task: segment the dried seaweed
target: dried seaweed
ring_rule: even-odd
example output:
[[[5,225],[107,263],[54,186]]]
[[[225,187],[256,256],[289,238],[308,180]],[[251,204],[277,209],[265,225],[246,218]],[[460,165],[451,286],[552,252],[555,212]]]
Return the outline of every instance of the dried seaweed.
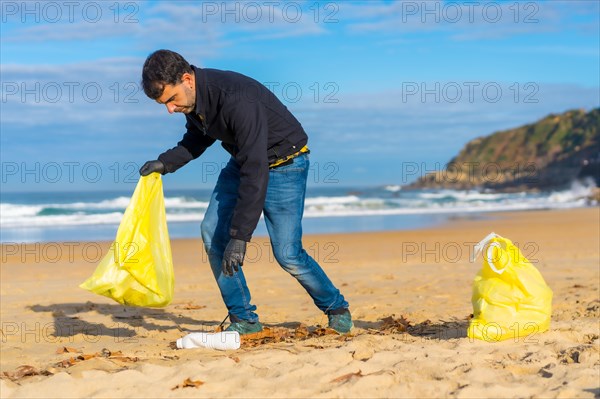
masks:
[[[400,333],[407,332],[411,326],[410,322],[403,316],[400,316],[400,318],[394,318],[394,315],[381,319],[382,323],[380,330],[385,333]]]
[[[254,347],[270,343],[284,342],[288,338],[291,336],[291,331],[287,329],[279,328],[273,329],[269,327],[265,327],[261,332],[249,334],[241,336],[241,343],[246,347]]]
[[[257,333],[249,334],[241,336],[242,342],[242,346],[247,347],[255,347],[266,344],[285,342],[295,342],[307,340],[311,338],[327,336],[338,336],[341,334],[330,328],[318,327],[310,330],[306,325],[301,324],[293,330],[286,328],[278,328],[264,327],[263,331]],[[341,340],[347,340],[349,336],[340,336]]]
[[[361,377],[365,376],[363,375],[361,370],[358,370],[358,372],[345,374],[330,381],[330,383],[344,383],[356,377]]]
[[[39,375],[43,373],[32,366],[26,365],[22,365],[17,368],[14,372],[3,372],[3,376],[9,379],[14,382],[15,382],[25,377],[30,376]]]
[[[112,360],[116,360],[124,362],[137,362],[139,359],[136,357],[131,357],[123,355],[122,351],[112,352],[104,347],[100,352],[95,353],[91,354],[82,354],[75,357],[71,357],[58,362],[54,364],[55,367],[66,368],[71,367],[80,362],[100,357],[105,358]]]
[[[197,388],[204,384],[204,382],[199,380],[191,380],[190,378],[186,378],[182,383],[175,386],[176,387],[171,388],[171,390],[175,390],[181,388],[192,387]]]
[[[81,353],[81,350],[76,349],[71,347],[63,347],[65,346],[61,347],[56,350],[56,354],[71,353]]]

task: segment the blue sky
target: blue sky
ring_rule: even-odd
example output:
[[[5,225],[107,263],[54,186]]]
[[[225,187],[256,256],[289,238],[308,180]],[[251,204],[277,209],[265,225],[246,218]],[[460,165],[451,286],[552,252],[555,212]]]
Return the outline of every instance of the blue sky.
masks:
[[[538,120],[548,114],[575,108],[589,109],[600,106],[599,1],[481,2],[385,1],[163,2],[38,2],[4,1],[1,5],[1,135],[2,191],[79,191],[129,188],[135,184],[137,167],[176,144],[183,134],[184,116],[168,114],[163,107],[146,98],[138,86],[141,67],[147,54],[162,47],[178,51],[194,65],[242,72],[268,85],[303,124],[309,136],[313,169],[309,184],[351,186],[406,183],[424,172],[444,166],[470,139]],[[164,179],[166,188],[211,188],[216,178],[215,171],[229,156],[216,144],[204,156]]]

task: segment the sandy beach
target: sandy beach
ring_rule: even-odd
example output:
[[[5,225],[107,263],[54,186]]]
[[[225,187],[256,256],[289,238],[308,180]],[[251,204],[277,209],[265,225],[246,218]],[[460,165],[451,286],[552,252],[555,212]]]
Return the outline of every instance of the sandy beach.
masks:
[[[349,301],[356,325],[350,337],[325,334],[326,320],[297,282],[280,268],[271,256],[267,238],[256,238],[249,247],[244,269],[259,315],[269,330],[261,337],[243,341],[240,350],[226,352],[207,349],[177,350],[171,344],[189,331],[213,331],[227,314],[198,238],[171,241],[176,277],[175,299],[164,309],[130,308],[80,289],[78,285],[90,276],[109,243],[61,243],[6,245],[2,247],[1,286],[1,397],[350,397],[509,397],[600,398],[599,315],[600,208],[487,214],[469,219],[456,218],[436,228],[408,231],[304,236],[305,249],[320,263]],[[511,239],[538,268],[554,292],[552,325],[548,332],[496,343],[471,340],[465,334],[472,308],[471,299],[472,280],[481,266],[481,258],[468,262],[473,245],[492,231]]]

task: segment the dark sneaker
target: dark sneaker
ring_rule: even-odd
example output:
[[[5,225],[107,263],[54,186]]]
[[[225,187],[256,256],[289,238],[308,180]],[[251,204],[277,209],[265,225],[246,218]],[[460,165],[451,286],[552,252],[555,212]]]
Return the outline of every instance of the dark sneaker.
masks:
[[[348,309],[339,309],[331,311],[327,314],[329,321],[328,327],[332,329],[341,334],[348,334],[353,327],[353,324],[351,314]]]
[[[244,335],[249,334],[261,332],[263,329],[262,324],[259,322],[252,323],[248,321],[243,320],[239,320],[231,323],[224,331],[237,331],[240,335]]]

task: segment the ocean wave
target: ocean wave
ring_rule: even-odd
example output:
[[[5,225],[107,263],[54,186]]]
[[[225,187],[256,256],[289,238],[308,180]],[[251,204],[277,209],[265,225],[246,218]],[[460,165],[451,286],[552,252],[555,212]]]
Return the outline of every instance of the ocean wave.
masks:
[[[116,198],[97,202],[79,202],[59,204],[55,203],[41,205],[45,208],[64,209],[74,209],[85,210],[89,209],[100,210],[124,210],[129,205],[131,198],[129,197],[121,196]],[[199,201],[186,197],[165,197],[165,207],[192,208],[205,208],[208,206],[208,202],[204,201]]]
[[[591,196],[596,188],[595,182],[592,178],[588,178],[583,180],[573,182],[569,190],[553,192],[549,195],[548,200],[553,203],[567,203],[575,201],[581,201],[581,200]]]
[[[323,195],[305,198],[305,216],[309,218],[381,215],[403,215],[484,212],[536,209],[565,208],[581,207],[589,204],[587,198],[595,187],[592,180],[579,183],[575,183],[569,190],[546,193],[490,193],[474,191],[443,190],[435,192],[428,191],[418,192],[395,192],[384,187],[364,195]],[[13,202],[0,204],[0,227],[4,229],[35,227],[53,227],[91,225],[118,225],[130,200],[127,196],[119,196],[114,198],[90,202],[23,204]],[[167,221],[172,223],[201,221],[208,206],[208,202],[188,196],[165,197]]]
[[[0,203],[0,218],[2,218],[6,215],[10,215],[14,217],[34,216],[44,209],[44,206],[40,205],[24,205],[8,203]]]
[[[437,200],[446,199],[450,200],[452,199],[466,201],[474,201],[478,200],[489,201],[493,201],[504,198],[509,198],[515,194],[493,193],[488,193],[476,191],[468,191],[446,190],[440,190],[442,191],[429,193],[429,192],[419,194],[419,198],[430,199],[439,199]],[[521,192],[519,195],[522,196]]]
[[[328,196],[310,197],[306,198],[305,202],[305,206],[317,206],[339,204],[346,204],[357,203],[361,201],[360,197],[353,195],[347,196]]]
[[[402,186],[398,185],[386,185],[385,187],[384,185],[384,190],[390,191],[391,192],[395,192],[393,193],[400,191],[402,188]]]
[[[2,228],[18,228],[41,227],[58,227],[65,226],[96,225],[119,224],[124,214],[119,212],[96,214],[86,214],[79,212],[71,215],[48,215],[34,216],[14,217],[2,215],[0,222]]]

